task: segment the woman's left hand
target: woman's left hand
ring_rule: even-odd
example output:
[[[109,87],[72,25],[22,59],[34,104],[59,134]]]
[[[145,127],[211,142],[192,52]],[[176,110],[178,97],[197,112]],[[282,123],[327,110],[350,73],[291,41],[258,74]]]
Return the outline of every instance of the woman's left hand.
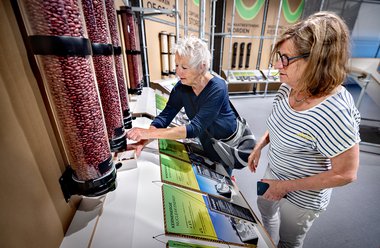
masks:
[[[148,129],[141,128],[135,127],[131,129],[127,132],[127,136],[129,140],[130,139],[139,142],[141,140],[145,139],[149,139],[148,133]]]
[[[282,199],[288,192],[287,191],[285,186],[284,188],[284,185],[286,181],[278,180],[266,179],[262,179],[261,181],[269,184],[269,188],[268,189],[263,196],[265,199],[273,201],[278,201]]]
[[[138,158],[141,154],[141,152],[146,145],[151,141],[149,140],[143,139],[136,143],[128,144],[127,149],[128,150],[135,150],[136,155]]]

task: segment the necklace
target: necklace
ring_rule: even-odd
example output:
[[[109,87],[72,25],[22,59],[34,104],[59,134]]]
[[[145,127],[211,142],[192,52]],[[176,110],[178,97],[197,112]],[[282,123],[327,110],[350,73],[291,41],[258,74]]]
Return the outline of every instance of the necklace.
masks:
[[[301,103],[305,101],[306,100],[312,96],[310,95],[308,95],[299,100],[295,97],[297,96],[294,96],[294,99],[296,103]]]

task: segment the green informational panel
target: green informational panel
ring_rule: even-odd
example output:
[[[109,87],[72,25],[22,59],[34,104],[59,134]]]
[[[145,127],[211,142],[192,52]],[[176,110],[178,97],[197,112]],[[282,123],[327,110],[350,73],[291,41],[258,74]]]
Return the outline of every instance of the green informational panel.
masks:
[[[229,177],[216,172],[199,162],[188,162],[161,152],[171,145],[173,145],[169,151],[182,154],[182,151],[186,152],[186,148],[182,143],[166,140],[160,140],[160,159],[161,181],[164,183],[162,187],[165,230],[165,234],[176,235],[188,238],[193,238],[206,240],[221,243],[226,243],[237,244],[252,247],[256,247],[258,238],[255,227],[257,222],[250,209],[231,202],[231,195],[233,191],[232,182]],[[172,243],[172,247],[208,247],[199,245],[191,246],[179,243]],[[238,195],[235,191],[234,195]]]
[[[161,178],[162,182],[167,183],[188,189],[230,199],[232,194],[237,194],[234,189],[231,179],[227,174],[221,174],[210,168],[199,160],[193,160],[196,155],[186,151],[187,149],[184,144],[176,141],[159,139],[160,151],[160,162]]]
[[[163,184],[163,193],[165,221],[165,228],[166,232],[174,234],[205,238],[214,240],[218,239],[205,202],[202,194],[180,189],[169,185]]]
[[[189,163],[164,154],[160,154],[161,171],[162,181],[169,182],[174,184],[179,185],[199,191],[200,190],[198,184],[197,180],[193,171],[192,165]]]
[[[184,144],[181,143],[174,140],[160,139],[159,140],[159,151],[160,153],[164,153],[171,156],[178,158],[184,161],[190,162],[190,158],[189,158],[187,150]]]
[[[197,244],[186,243],[177,241],[169,240],[167,246],[169,248],[218,248],[214,246],[209,246],[205,245]]]
[[[156,104],[156,109],[162,111],[165,107],[167,103],[168,99],[165,97],[161,95],[156,94],[155,96]]]
[[[248,209],[247,209],[223,199],[204,194],[199,193],[167,184],[163,184],[162,188],[165,229],[165,234],[182,237],[200,239],[220,243],[231,244],[248,247],[256,247],[258,239],[256,231],[255,221],[251,221],[243,220],[253,218]],[[206,246],[184,246],[187,247],[208,247]],[[184,247],[182,243],[177,247]]]

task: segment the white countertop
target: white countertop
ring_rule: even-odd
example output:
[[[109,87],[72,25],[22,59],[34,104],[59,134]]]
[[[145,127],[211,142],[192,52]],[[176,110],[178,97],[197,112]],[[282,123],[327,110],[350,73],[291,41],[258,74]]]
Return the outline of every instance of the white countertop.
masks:
[[[168,240],[186,241],[196,244],[202,244],[219,247],[235,247],[216,243],[209,242],[193,239],[189,239],[165,235],[162,198],[162,185],[160,173],[158,146],[157,141],[153,141],[142,152],[141,156],[137,159],[132,159],[126,163],[135,163],[130,166],[117,172],[117,188],[103,196],[91,198],[84,197],[79,207],[60,247],[63,248],[97,247],[102,248],[134,247],[138,248],[153,247],[165,247]],[[259,223],[257,226],[259,239],[258,242],[258,248],[269,247],[274,247],[270,239],[267,234]],[[133,121],[133,126],[140,126],[145,127],[149,124],[151,120],[144,118],[138,118]],[[243,197],[239,197],[239,201],[234,200],[235,203],[248,206]]]

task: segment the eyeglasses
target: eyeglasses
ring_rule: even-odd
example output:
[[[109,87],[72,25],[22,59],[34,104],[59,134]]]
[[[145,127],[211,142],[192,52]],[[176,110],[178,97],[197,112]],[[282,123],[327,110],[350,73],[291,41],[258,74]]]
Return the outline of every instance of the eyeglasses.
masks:
[[[279,52],[278,52],[275,54],[279,57],[276,57],[278,61],[280,59],[282,63],[283,67],[288,67],[292,60],[293,62],[297,59],[301,58],[305,58],[309,57],[310,54],[308,53],[305,54],[292,57],[288,57],[287,55],[283,54],[283,55]]]

